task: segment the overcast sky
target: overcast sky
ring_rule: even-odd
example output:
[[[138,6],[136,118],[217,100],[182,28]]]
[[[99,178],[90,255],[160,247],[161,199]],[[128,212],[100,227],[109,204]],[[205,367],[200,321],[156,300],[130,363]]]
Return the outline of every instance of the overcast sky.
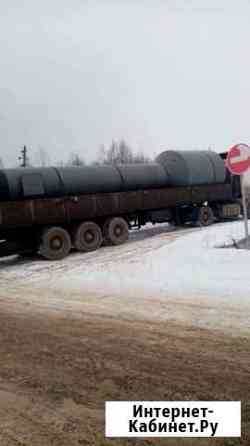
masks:
[[[94,159],[100,144],[109,144],[112,138],[125,138],[132,147],[153,155],[164,149],[205,149],[209,146],[218,151],[223,151],[236,142],[250,143],[250,2],[246,0],[87,0],[0,0],[0,131],[1,155],[6,165],[16,164],[19,150],[23,144],[28,144],[33,157],[41,145],[49,152],[52,163],[60,159],[66,160],[71,152],[77,152],[89,161]]]

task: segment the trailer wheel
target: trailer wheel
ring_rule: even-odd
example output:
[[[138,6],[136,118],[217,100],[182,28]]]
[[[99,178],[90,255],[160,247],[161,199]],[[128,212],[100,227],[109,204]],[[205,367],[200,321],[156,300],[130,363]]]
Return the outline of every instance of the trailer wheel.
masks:
[[[125,219],[124,219],[120,217],[115,217],[107,220],[104,225],[103,230],[104,236],[107,242],[113,245],[118,245],[123,243],[127,241],[129,234],[128,228],[128,224]]]
[[[93,251],[97,249],[101,246],[102,242],[102,233],[100,227],[96,223],[92,222],[84,222],[79,225],[73,232],[73,245],[78,251],[83,252]]]
[[[198,213],[197,220],[197,224],[201,226],[207,226],[212,225],[215,219],[213,211],[211,207],[207,206],[203,206],[199,208]]]
[[[60,260],[67,256],[70,251],[71,247],[71,240],[69,235],[67,231],[60,227],[49,227],[44,230],[41,237],[41,243],[39,247],[39,252],[45,259],[50,260]]]

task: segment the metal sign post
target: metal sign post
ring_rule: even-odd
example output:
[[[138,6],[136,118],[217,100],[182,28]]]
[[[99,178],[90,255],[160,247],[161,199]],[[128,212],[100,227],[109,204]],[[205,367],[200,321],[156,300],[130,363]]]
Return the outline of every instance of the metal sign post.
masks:
[[[244,183],[244,177],[242,173],[240,176],[241,187],[242,203],[243,207],[244,223],[245,229],[246,245],[248,249],[249,247],[249,236],[248,223],[247,206],[246,201],[246,197]]]

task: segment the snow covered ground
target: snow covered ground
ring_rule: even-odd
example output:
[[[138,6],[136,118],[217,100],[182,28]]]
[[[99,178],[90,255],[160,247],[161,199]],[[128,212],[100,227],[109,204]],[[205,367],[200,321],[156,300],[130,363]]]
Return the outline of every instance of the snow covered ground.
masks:
[[[1,304],[18,312],[68,312],[75,315],[90,313],[128,319],[172,321],[200,327],[218,329],[231,334],[250,334],[250,251],[228,247],[233,241],[244,238],[244,226],[242,221],[232,223],[216,224],[207,228],[190,228],[173,230],[167,225],[151,227],[132,233],[130,241],[123,245],[115,247],[104,247],[95,252],[85,254],[73,253],[62,261],[50,262],[39,259],[28,261],[16,258],[2,259],[0,263],[0,296]]]
[[[146,295],[156,294],[160,296],[169,295],[180,297],[189,296],[209,297],[209,299],[229,299],[235,303],[245,301],[250,303],[250,252],[229,247],[233,242],[244,238],[244,228],[242,220],[236,222],[214,225],[207,228],[171,231],[167,225],[161,225],[155,228],[150,225],[146,230],[132,233],[131,242],[121,246],[103,248],[96,252],[84,254],[75,253],[64,260],[55,263],[42,260],[35,260],[31,262],[2,260],[0,264],[0,280],[10,279],[32,283],[39,286],[45,284],[49,287],[77,290],[86,289],[96,291],[126,292],[130,294],[139,291]]]
[[[238,250],[234,248],[219,248],[219,247],[232,244],[232,240],[240,240],[244,235],[244,229],[242,221],[217,225],[190,233],[174,241],[170,244],[163,241],[160,246],[158,240],[151,239],[151,248],[148,252],[136,253],[125,258],[117,259],[114,253],[114,261],[99,263],[92,262],[74,268],[57,282],[57,287],[80,289],[86,288],[96,290],[100,287],[103,290],[121,293],[125,291],[130,294],[140,290],[145,295],[155,295],[160,296],[169,295],[183,298],[192,296],[201,298],[218,299],[234,303],[250,303],[250,252],[245,250]]]

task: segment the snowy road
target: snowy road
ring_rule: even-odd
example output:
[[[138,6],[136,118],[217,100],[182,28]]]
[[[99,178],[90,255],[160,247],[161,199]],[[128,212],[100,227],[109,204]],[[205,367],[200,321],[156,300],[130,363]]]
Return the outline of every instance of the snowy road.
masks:
[[[234,334],[250,334],[250,295],[249,252],[232,249],[219,249],[214,246],[226,244],[242,236],[242,222],[216,225],[205,229],[190,228],[172,231],[167,225],[155,227],[132,233],[129,243],[116,247],[105,247],[96,252],[85,254],[73,254],[64,260],[54,263],[39,260],[27,261],[9,258],[1,261],[0,278],[0,296],[3,304],[10,306],[16,311],[43,312],[59,312],[64,311],[78,315],[87,313],[118,317],[124,319],[171,321],[206,328],[214,328]]]

